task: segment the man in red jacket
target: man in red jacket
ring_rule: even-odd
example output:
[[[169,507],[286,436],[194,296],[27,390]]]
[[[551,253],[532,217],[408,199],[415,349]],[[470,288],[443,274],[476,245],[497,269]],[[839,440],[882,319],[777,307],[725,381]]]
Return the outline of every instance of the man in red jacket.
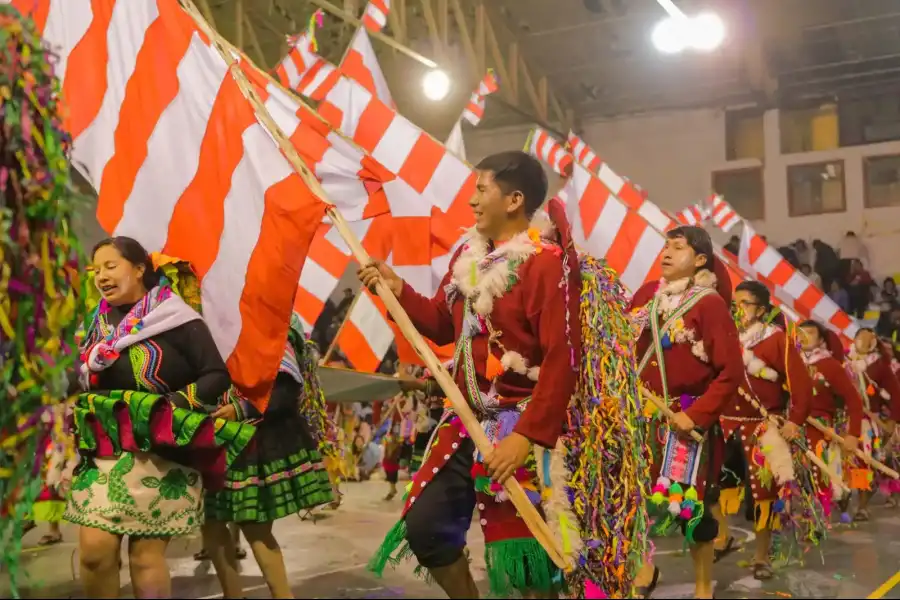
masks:
[[[379,279],[392,291],[421,333],[439,346],[456,342],[455,380],[496,447],[487,456],[476,455],[474,444],[457,417],[445,418],[410,488],[402,518],[388,536],[370,566],[377,573],[395,559],[412,554],[451,598],[478,598],[465,553],[466,534],[477,506],[486,544],[485,555],[492,594],[503,598],[515,593],[551,595],[557,571],[499,485],[512,475],[522,483],[534,504],[541,502],[534,464],[526,462],[536,445],[553,449],[563,429],[580,362],[579,290],[578,267],[567,278],[563,258],[572,259],[557,242],[555,230],[540,210],[547,191],[547,179],[540,162],[523,152],[507,152],[487,157],[477,167],[477,190],[470,202],[477,222],[471,236],[454,257],[434,299],[421,296],[382,263],[361,268],[360,280],[371,288]]]
[[[747,380],[742,386],[747,397],[741,394],[723,412],[721,423],[729,449],[736,450],[743,459],[737,478],[733,469],[725,469],[720,500],[723,515],[733,515],[739,511],[744,480],[749,476],[749,487],[753,502],[753,512],[756,534],[756,552],[751,564],[755,579],[766,580],[774,576],[769,560],[772,531],[781,524],[776,503],[782,484],[793,479],[791,448],[784,442],[798,436],[811,410],[813,385],[801,356],[783,329],[766,321],[772,310],[770,291],[759,281],[743,281],[736,287],[734,301]],[[734,538],[728,536],[728,519],[722,519],[716,553],[720,558],[735,548]],[[786,418],[780,434],[746,397],[753,398],[770,415]],[[764,468],[769,474],[768,480],[759,476]]]
[[[708,234],[702,228],[686,226],[669,231],[661,260],[663,280],[647,284],[636,292],[632,301],[632,320],[639,333],[637,349],[642,382],[649,392],[665,400],[675,413],[672,422],[655,421],[651,425],[656,431],[664,455],[654,457],[654,475],[660,475],[654,490],[655,503],[665,504],[692,542],[691,551],[694,563],[697,598],[711,598],[713,594],[711,573],[718,525],[712,511],[717,511],[718,493],[717,481],[721,466],[722,442],[719,419],[727,404],[734,401],[739,383],[745,378],[738,335],[730,310],[731,288],[727,273],[714,263],[713,247]],[[635,597],[648,597],[656,586],[659,571],[647,560],[636,580]],[[704,443],[698,444],[688,437],[694,430],[704,434]],[[667,425],[678,435],[670,435]]]
[[[838,399],[842,400],[848,423],[848,434],[844,436],[843,450],[852,454],[859,446],[863,409],[862,399],[843,365],[844,353],[840,341],[817,322],[809,320],[800,324],[800,341],[803,352],[803,357],[814,383],[815,391],[812,406],[811,417],[829,427],[835,428],[839,408]],[[810,425],[807,430],[808,446],[836,471],[840,471],[841,459],[839,445],[829,443],[824,434]],[[846,500],[840,482],[831,482],[825,473],[819,472],[820,500],[830,515],[831,499]]]
[[[900,418],[900,382],[891,367],[892,356],[889,348],[880,342],[871,328],[860,328],[850,349],[847,363],[854,376],[867,413],[863,420],[863,433],[862,440],[863,448],[866,453],[884,461],[886,452],[890,452],[891,444],[887,443],[893,435],[896,423]],[[854,520],[859,521],[867,521],[870,517],[867,509],[869,501],[874,494],[874,485],[870,485],[867,489],[860,490],[859,503]],[[873,443],[876,436],[881,438],[881,452],[876,452]],[[888,497],[892,498],[893,482],[889,482],[884,487]],[[884,484],[883,475],[877,474],[873,478]]]

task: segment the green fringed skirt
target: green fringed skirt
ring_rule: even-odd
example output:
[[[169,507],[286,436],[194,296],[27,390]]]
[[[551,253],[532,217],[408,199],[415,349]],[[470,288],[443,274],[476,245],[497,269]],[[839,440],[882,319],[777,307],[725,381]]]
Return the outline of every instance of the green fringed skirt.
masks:
[[[206,518],[223,522],[243,522],[266,523],[331,502],[333,497],[331,484],[316,442],[305,419],[296,408],[296,402],[287,399],[296,399],[301,389],[292,381],[280,376],[273,392],[269,410],[258,425],[254,445],[236,459],[227,472],[224,489],[206,494]]]

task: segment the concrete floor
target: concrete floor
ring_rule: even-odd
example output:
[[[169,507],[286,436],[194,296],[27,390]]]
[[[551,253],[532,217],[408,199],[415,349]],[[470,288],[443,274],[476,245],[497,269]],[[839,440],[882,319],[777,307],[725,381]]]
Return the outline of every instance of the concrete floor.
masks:
[[[275,532],[283,548],[289,574],[297,598],[443,598],[438,589],[429,587],[413,577],[410,564],[379,579],[365,571],[365,564],[398,515],[401,505],[399,498],[389,503],[381,500],[387,485],[382,481],[344,485],[345,502],[337,512],[322,511],[316,523],[291,517],[278,522]],[[721,598],[865,598],[900,570],[900,510],[886,509],[877,498],[873,501],[873,523],[836,529],[824,546],[824,562],[809,555],[805,565],[792,566],[777,573],[775,579],[763,585],[754,580],[744,565],[753,553],[741,550],[716,565],[717,596]],[[26,598],[81,598],[77,577],[77,528],[65,526],[63,544],[47,549],[33,547],[44,531],[37,530],[26,536],[23,563],[29,581],[22,591]],[[183,538],[172,542],[169,553],[174,596],[184,598],[215,598],[221,592],[208,563],[196,563],[191,555],[199,549],[199,540]],[[675,538],[659,541],[658,552],[662,577],[656,598],[690,598],[693,594],[690,559],[681,552],[681,541]],[[248,598],[266,598],[269,592],[252,557],[242,562]],[[477,523],[470,532],[471,555],[479,558],[484,544]],[[474,559],[475,580],[484,581],[483,561]],[[127,557],[122,573],[123,595],[129,596]],[[8,597],[8,577],[0,574],[0,597]],[[899,586],[879,597],[900,598]],[[746,530],[736,531],[738,537],[752,535]]]

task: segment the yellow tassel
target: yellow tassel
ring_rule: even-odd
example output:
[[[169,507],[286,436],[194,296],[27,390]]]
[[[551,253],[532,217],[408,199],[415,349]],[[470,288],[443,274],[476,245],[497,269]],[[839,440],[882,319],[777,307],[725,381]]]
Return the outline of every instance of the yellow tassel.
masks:
[[[724,515],[732,515],[736,514],[740,511],[740,507],[743,500],[744,492],[743,488],[728,488],[720,490],[720,500],[719,498],[720,507]]]
[[[569,534],[569,527],[571,526],[568,518],[564,513],[560,513],[558,517],[560,525],[560,529],[562,540],[563,550],[563,554],[568,555],[572,552],[572,546]]]
[[[767,528],[771,516],[772,500],[764,500],[756,502],[755,507],[755,531],[759,532]]]

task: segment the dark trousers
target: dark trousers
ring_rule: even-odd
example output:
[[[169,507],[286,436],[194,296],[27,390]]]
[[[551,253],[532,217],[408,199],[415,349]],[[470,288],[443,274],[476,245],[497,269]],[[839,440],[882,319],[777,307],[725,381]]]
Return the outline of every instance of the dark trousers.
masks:
[[[474,465],[474,444],[469,437],[460,441],[460,446],[441,470],[418,496],[406,514],[407,540],[420,565],[428,569],[445,567],[455,563],[463,556],[467,535],[476,503],[475,485],[471,472]]]

